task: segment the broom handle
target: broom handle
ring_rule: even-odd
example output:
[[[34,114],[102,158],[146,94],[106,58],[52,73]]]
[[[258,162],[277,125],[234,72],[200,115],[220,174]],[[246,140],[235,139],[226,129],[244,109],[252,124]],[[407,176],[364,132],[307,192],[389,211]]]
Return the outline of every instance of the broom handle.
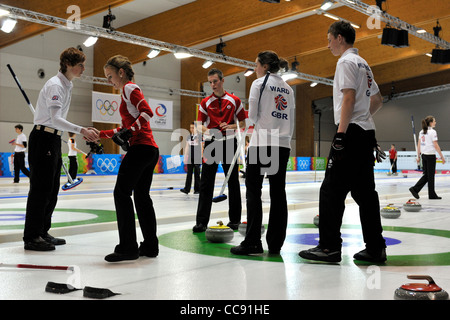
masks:
[[[51,266],[43,265],[23,264],[10,264],[0,263],[0,267],[13,268],[17,268],[36,269],[55,270],[65,270],[72,271],[75,269],[71,266]]]
[[[225,179],[221,189],[220,194],[221,195],[223,194],[227,183],[230,176],[236,160],[244,141],[248,131],[249,127],[248,125],[245,130],[241,140],[240,139],[238,147],[234,155],[234,157],[227,174],[226,179]],[[266,75],[260,90],[260,94],[258,104],[258,108],[259,110],[259,106],[261,98],[261,97],[270,74],[268,71]]]

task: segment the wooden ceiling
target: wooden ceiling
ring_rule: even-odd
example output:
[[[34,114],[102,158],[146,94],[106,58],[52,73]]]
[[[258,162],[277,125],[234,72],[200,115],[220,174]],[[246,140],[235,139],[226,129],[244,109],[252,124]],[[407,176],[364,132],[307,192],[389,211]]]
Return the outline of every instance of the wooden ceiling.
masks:
[[[193,46],[214,53],[221,37],[226,39],[225,55],[253,62],[260,50],[273,50],[292,63],[295,57],[300,64],[297,70],[303,73],[328,78],[333,78],[337,59],[327,49],[327,29],[333,21],[323,15],[310,14],[312,10],[318,9],[324,0],[281,0],[279,4],[266,3],[258,0],[198,0],[119,28],[120,31],[187,47]],[[391,86],[395,85],[396,93],[449,83],[450,75],[450,65],[431,64],[426,54],[431,52],[435,45],[409,34],[409,47],[397,48],[381,45],[381,36],[385,23],[378,29],[368,28],[367,21],[369,17],[346,6],[341,6],[327,11],[361,26],[356,33],[356,47],[372,68],[374,75],[383,95],[389,95]],[[441,37],[450,43],[450,0],[386,0],[382,8],[389,14],[433,34],[433,29],[438,19],[442,29]],[[331,87],[321,84],[311,89],[308,81],[297,79],[288,83],[297,86],[297,146],[297,155],[312,155],[314,115],[311,110],[311,101],[332,95]],[[120,54],[127,55],[134,64],[147,59],[148,48],[100,38],[94,48],[94,76],[103,77],[103,65],[111,55]],[[34,0],[0,0],[0,3],[62,17],[68,17],[66,10],[72,1]],[[201,67],[203,60],[196,58],[182,59],[180,88],[199,91],[202,83],[206,81],[206,70]],[[48,30],[45,26],[20,21],[12,34],[0,33],[0,48]],[[75,3],[80,6],[83,17],[107,11],[108,5],[117,6],[130,1],[79,0]],[[187,128],[195,115],[195,105],[200,99],[181,96],[180,127]],[[217,63],[213,67],[218,67],[227,75],[243,72],[243,68]],[[112,90],[108,87],[96,85],[93,90],[103,91]],[[254,76],[246,79],[247,89],[253,80]],[[375,0],[362,0],[369,5],[375,5]],[[269,22],[275,23],[267,28]],[[209,42],[206,47],[201,45]]]
[[[311,11],[320,7],[322,0],[293,0],[288,2],[281,0],[280,4],[265,3],[258,0],[229,0],[225,1],[205,0],[198,0],[193,2],[131,24],[118,29],[121,31],[183,46],[193,46],[231,35],[241,31]],[[260,50],[271,49],[292,62],[295,56],[300,63],[297,71],[323,77],[333,77],[337,58],[331,55],[327,48],[326,34],[328,27],[333,21],[322,15],[313,14],[309,16],[259,31],[227,41],[224,51],[226,55],[246,60],[253,61]],[[432,65],[424,54],[431,51],[435,46],[427,41],[409,35],[409,48],[394,48],[381,45],[380,35],[385,24],[381,22],[381,29],[368,29],[367,24],[368,16],[344,6],[329,10],[329,12],[358,24],[356,47],[372,67],[384,72],[375,75],[378,82],[383,83],[401,80],[448,69],[450,66]],[[389,14],[432,33],[438,19],[444,31],[440,34],[444,40],[450,41],[450,0],[413,1],[409,0],[388,0],[383,5],[383,9]],[[107,58],[115,54],[125,54],[135,63],[147,60],[148,48],[128,44],[104,39],[100,39],[95,46],[95,76],[102,76],[102,67]],[[1,3],[60,17],[67,17],[66,9],[70,1],[32,0],[2,0]],[[0,48],[49,30],[46,26],[20,21],[12,34],[0,33]],[[106,12],[108,5],[118,6],[131,0],[104,1],[81,0],[76,3],[81,8],[82,18],[101,12]],[[226,65],[220,65],[226,74],[241,72],[242,68]],[[188,64],[196,68],[203,63],[201,59],[191,58]],[[201,49],[215,53],[215,45]],[[375,4],[375,0],[364,0],[369,5]],[[292,85],[304,82],[296,79]],[[401,71],[395,65],[404,66]],[[199,88],[182,88],[196,90]]]

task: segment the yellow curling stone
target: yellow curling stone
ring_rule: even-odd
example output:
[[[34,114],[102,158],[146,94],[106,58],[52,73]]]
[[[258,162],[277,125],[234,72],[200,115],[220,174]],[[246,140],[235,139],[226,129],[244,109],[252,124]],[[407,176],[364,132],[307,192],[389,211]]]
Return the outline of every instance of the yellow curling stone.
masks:
[[[394,207],[393,204],[389,204],[389,205],[381,209],[381,213],[380,211],[382,217],[390,219],[394,219],[400,217],[401,213],[400,209],[398,207]]]
[[[223,225],[222,221],[217,221],[218,225],[209,227],[207,229],[205,232],[206,239],[211,242],[217,243],[221,243],[230,241],[233,239],[234,235],[234,231],[230,228],[227,226]]]

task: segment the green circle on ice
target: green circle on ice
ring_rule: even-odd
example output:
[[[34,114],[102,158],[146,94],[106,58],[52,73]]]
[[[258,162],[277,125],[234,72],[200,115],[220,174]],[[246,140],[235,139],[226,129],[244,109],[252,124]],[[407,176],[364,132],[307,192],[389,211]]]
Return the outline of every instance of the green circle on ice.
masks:
[[[230,254],[230,248],[238,244],[235,243],[212,243],[207,240],[204,233],[193,233],[190,229],[166,233],[159,236],[159,243],[164,246],[177,250],[194,253],[226,258],[243,259],[259,261],[286,262],[305,263],[308,261],[298,257],[298,251],[286,251],[282,250],[280,255],[271,255],[266,253],[262,255],[244,256]],[[450,265],[450,252],[427,253],[415,254],[402,254],[390,255],[388,251],[388,260],[380,265],[391,266],[445,266]],[[404,227],[383,226],[384,231],[389,231],[407,234],[417,234],[450,239],[450,230],[444,230]],[[343,254],[341,265],[342,264],[375,265],[373,263],[366,262],[355,260],[350,256]],[[314,224],[289,224],[288,229],[318,229]],[[360,229],[360,225],[343,225],[341,229],[352,230]]]

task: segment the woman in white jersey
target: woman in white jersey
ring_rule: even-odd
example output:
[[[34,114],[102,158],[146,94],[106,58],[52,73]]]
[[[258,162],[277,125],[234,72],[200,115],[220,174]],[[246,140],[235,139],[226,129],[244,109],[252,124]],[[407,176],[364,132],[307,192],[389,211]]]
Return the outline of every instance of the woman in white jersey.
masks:
[[[278,254],[285,240],[288,216],[287,202],[285,189],[286,169],[290,153],[290,146],[294,125],[295,106],[294,91],[277,73],[281,68],[286,69],[288,65],[287,61],[279,58],[275,52],[269,51],[259,52],[256,62],[256,71],[257,78],[251,85],[249,100],[249,116],[250,124],[255,124],[248,150],[246,171],[247,205],[247,228],[245,240],[238,246],[231,248],[231,253],[239,255],[258,254],[264,252],[261,241],[262,209],[262,203],[261,199],[263,179],[266,173],[269,178],[271,207],[270,207],[268,228],[266,238],[270,254]]]
[[[419,199],[419,193],[426,183],[428,183],[428,193],[429,199],[442,199],[435,193],[435,179],[436,157],[436,152],[440,155],[443,164],[446,162],[437,141],[438,140],[436,131],[434,129],[436,122],[435,118],[432,116],[428,116],[422,120],[422,129],[419,134],[419,139],[417,147],[417,162],[420,163],[420,157],[422,157],[423,175],[415,185],[409,189],[413,196],[417,199]]]

